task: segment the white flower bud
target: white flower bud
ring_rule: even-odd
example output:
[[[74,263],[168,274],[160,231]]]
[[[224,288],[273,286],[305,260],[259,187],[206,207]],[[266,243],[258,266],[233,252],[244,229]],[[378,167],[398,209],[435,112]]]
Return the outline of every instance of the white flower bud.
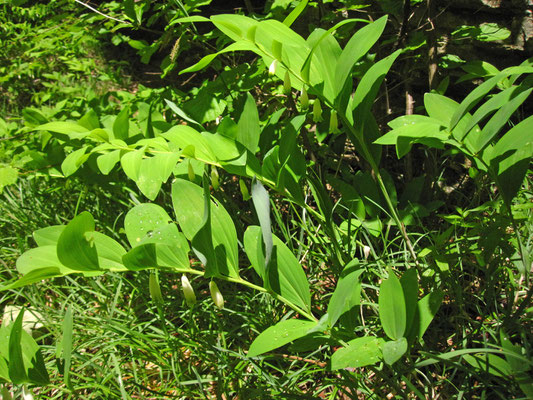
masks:
[[[217,308],[222,309],[224,306],[224,300],[222,294],[219,289],[215,281],[211,280],[209,286],[210,292],[214,303]]]
[[[239,184],[242,196],[243,196],[243,200],[246,201],[250,199],[251,197],[249,193],[249,191],[244,180],[240,179],[239,182]]]
[[[300,101],[301,109],[303,110],[307,110],[309,106],[309,100],[305,85],[303,86],[300,97]]]
[[[285,74],[284,78],[283,89],[285,94],[288,95],[291,93],[292,86],[291,85],[291,80],[290,76],[289,71],[286,71]]]
[[[277,66],[278,61],[274,59],[270,65],[268,73],[270,76],[274,76],[276,74]]]
[[[315,99],[313,106],[313,120],[316,124],[317,123],[322,121],[322,110],[320,102],[319,98]]]
[[[215,191],[218,190],[219,186],[219,174],[217,168],[214,166],[212,166],[211,171],[211,180],[212,186]]]
[[[338,121],[337,112],[334,110],[332,110],[330,116],[329,132],[333,134],[338,132]]]
[[[22,391],[22,396],[23,400],[34,400],[33,394],[32,393],[30,389],[27,389],[24,385]]]
[[[192,286],[189,280],[186,275],[182,275],[181,280],[183,293],[187,304],[189,307],[193,307],[196,302],[196,298],[193,287]]]
[[[154,302],[158,304],[162,304],[163,303],[163,299],[161,291],[158,277],[155,271],[150,272],[149,281],[149,290],[151,297]]]
[[[365,261],[367,260],[370,254],[371,248],[368,246],[366,244],[363,248],[363,253]]]

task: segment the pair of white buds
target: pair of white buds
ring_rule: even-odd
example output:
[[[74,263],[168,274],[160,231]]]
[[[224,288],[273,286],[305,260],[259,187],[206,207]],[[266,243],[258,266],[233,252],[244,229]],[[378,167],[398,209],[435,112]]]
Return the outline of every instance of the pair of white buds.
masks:
[[[190,307],[194,306],[197,300],[194,290],[189,280],[186,275],[182,275],[181,280],[183,293],[187,304]],[[210,293],[214,303],[217,308],[222,309],[224,306],[224,300],[222,294],[219,289],[215,281],[211,280],[209,284]]]

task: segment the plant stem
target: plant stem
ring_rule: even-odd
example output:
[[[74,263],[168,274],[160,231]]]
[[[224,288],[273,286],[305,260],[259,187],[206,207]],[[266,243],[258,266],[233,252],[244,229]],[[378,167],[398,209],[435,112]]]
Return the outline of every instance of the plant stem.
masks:
[[[277,300],[282,302],[295,311],[301,315],[314,322],[318,322],[318,320],[310,311],[306,311],[281,295],[277,293],[271,291],[261,286],[252,283],[240,277],[217,276],[216,278],[219,279],[234,283],[237,283],[255,290],[265,293],[269,294]],[[206,272],[195,269],[185,268],[176,268],[172,271],[180,273],[188,273],[203,276]]]

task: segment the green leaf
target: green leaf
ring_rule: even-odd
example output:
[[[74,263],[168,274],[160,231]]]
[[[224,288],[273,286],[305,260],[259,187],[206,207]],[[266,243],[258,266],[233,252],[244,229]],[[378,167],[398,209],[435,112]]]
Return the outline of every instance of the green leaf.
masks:
[[[424,334],[437,312],[440,307],[444,294],[441,290],[435,290],[421,299],[418,303],[418,316],[419,320],[418,337],[422,338]]]
[[[337,96],[341,93],[344,86],[356,62],[360,60],[370,49],[376,42],[382,34],[387,22],[387,16],[384,16],[374,22],[365,26],[356,32],[350,39],[342,52],[336,65],[335,76],[335,83],[334,85]]]
[[[134,181],[138,181],[139,173],[140,169],[146,147],[125,153],[121,158],[121,164],[122,168],[127,176]]]
[[[129,136],[129,117],[130,111],[129,107],[125,107],[127,108],[123,108],[117,116],[113,124],[113,133],[115,139],[126,140]]]
[[[298,17],[305,9],[307,5],[308,1],[309,0],[301,0],[298,4],[284,20],[283,19],[283,24],[284,24],[288,27],[290,27]]]
[[[175,126],[165,133],[161,135],[184,151],[183,154],[201,161],[212,164],[218,162],[214,152],[211,148],[208,141],[201,133],[190,127],[185,125]]]
[[[186,73],[195,72],[203,69],[209,65],[218,55],[234,51],[256,51],[256,46],[249,42],[240,40],[215,53],[205,56],[199,61],[195,64],[179,72],[180,75]]]
[[[259,138],[261,131],[259,123],[259,116],[255,100],[250,93],[246,93],[246,101],[241,115],[237,125],[237,141],[244,145],[252,154],[256,153],[259,141]]]
[[[401,52],[401,50],[398,50],[385,58],[372,65],[364,75],[357,87],[351,103],[351,110],[357,111],[357,116],[364,116],[369,112],[383,80],[394,62]]]
[[[79,124],[74,122],[64,121],[54,121],[36,127],[35,130],[41,130],[63,134],[68,135],[72,138],[80,138],[85,137],[82,135],[87,135],[90,131],[85,127]],[[81,135],[71,135],[73,134],[83,134]]]
[[[347,368],[357,368],[375,364],[382,358],[381,345],[383,343],[383,339],[374,337],[361,337],[350,341],[347,343],[347,347],[340,348],[331,356],[331,370],[335,370]]]
[[[395,144],[396,146],[397,157],[400,158],[407,154],[410,150],[413,143],[421,143],[436,148],[444,148],[444,144],[449,140],[449,134],[443,130],[440,124],[431,122],[422,122],[403,126],[402,126],[391,131],[377,139],[374,143],[382,145]]]
[[[529,161],[533,155],[533,141],[530,134],[533,130],[533,116],[530,116],[516,125],[505,134],[496,144],[491,150],[483,154],[483,159],[490,165],[491,169],[498,177],[497,182],[499,187],[506,199],[510,202],[515,195],[522,183],[529,166]]]
[[[263,241],[265,246],[265,254],[264,263],[265,267],[268,267],[272,253],[273,244],[270,215],[270,202],[268,193],[260,181],[254,179],[252,186],[252,198],[261,228]],[[264,274],[260,276],[264,278]]]
[[[313,47],[304,64],[302,75],[310,75],[311,60],[313,63],[313,67],[317,69],[320,76],[315,78],[323,82],[321,93],[332,103],[334,103],[337,93],[334,86],[335,82],[335,68],[331,68],[331,65],[337,65],[337,61],[342,53],[342,49],[332,34],[330,33],[331,29],[327,31],[320,29],[315,29],[308,38],[307,43]],[[314,81],[314,90],[319,90],[320,84]]]
[[[66,225],[55,225],[40,229],[34,232],[33,233],[33,237],[38,246],[56,245],[58,240]]]
[[[524,73],[532,73],[533,69],[529,66],[521,66],[523,65],[507,68],[498,74],[487,80],[472,91],[461,103],[454,113],[450,123],[450,129],[454,128],[467,112],[471,110],[480,101],[484,98],[486,94],[496,86],[500,81],[509,76],[518,76]],[[465,134],[469,132],[465,132]]]
[[[404,273],[400,279],[400,281],[403,291],[405,301],[406,311],[406,332],[410,332],[413,325],[413,323],[417,309],[418,303],[418,277],[416,268],[411,268]]]
[[[16,263],[18,272],[25,275],[36,269],[41,269],[51,267],[58,269],[64,274],[66,274],[79,271],[68,268],[61,264],[57,256],[57,247],[55,243],[52,245],[46,245],[31,249],[25,252],[18,258]]]
[[[426,93],[424,96],[424,104],[426,111],[430,117],[441,122],[443,126],[448,127],[450,126],[453,113],[458,108],[459,104],[453,100],[445,96],[435,93]]]
[[[279,322],[275,325],[268,328],[259,335],[252,343],[248,352],[248,357],[254,357],[278,348],[304,336],[316,325],[316,322],[293,319],[287,319]]]
[[[121,150],[115,150],[99,156],[96,161],[99,168],[103,175],[108,175],[114,167],[120,160]]]
[[[0,193],[1,193],[4,187],[10,185],[15,184],[18,178],[18,171],[17,169],[10,166],[6,166],[8,167],[4,167],[0,168]]]
[[[237,277],[239,268],[238,261],[238,248],[237,235],[234,224],[229,214],[221,204],[210,200],[211,226],[212,242],[217,260],[218,273],[233,277]],[[203,189],[199,186],[189,181],[177,178],[172,187],[172,200],[175,214],[180,227],[186,237],[191,241],[195,238],[204,222],[204,218],[206,207],[206,195]],[[207,199],[211,198],[208,194]]]
[[[500,330],[500,336],[502,348],[506,351],[505,357],[514,374],[526,372],[530,369],[530,366],[522,362],[523,361],[518,357],[522,357],[522,346],[513,344],[503,330]]]
[[[503,126],[507,125],[511,117],[520,106],[529,96],[533,90],[533,88],[526,90],[520,86],[511,96],[496,112],[483,128],[481,133],[476,137],[474,151],[478,152],[484,148],[489,142],[493,140]]]
[[[148,199],[153,200],[157,197],[163,183],[168,179],[180,157],[178,153],[160,153],[151,157],[143,159],[140,164],[140,168],[138,174],[137,185],[141,191]]]
[[[265,257],[262,238],[261,229],[259,226],[249,226],[246,231],[244,237],[244,244],[245,250],[253,268],[257,271],[260,276],[264,276],[265,285],[272,291],[280,295],[296,305],[309,312],[311,302],[309,290],[309,285],[305,274],[301,266],[296,258],[291,251],[280,239],[273,235],[273,245],[271,262],[269,263],[268,268],[265,273],[264,261]]]
[[[93,243],[97,251],[98,257],[99,265],[102,270],[119,271],[125,271],[126,269],[122,262],[122,257],[127,251],[115,240],[99,232],[94,231],[86,233],[86,239]]]
[[[337,321],[344,312],[348,311],[352,302],[354,294],[358,297],[360,294],[360,285],[359,278],[363,271],[365,270],[360,267],[357,259],[354,259],[353,261],[347,264],[342,272],[335,289],[330,299],[327,310],[329,327],[333,327]]]
[[[511,34],[509,30],[503,27],[502,27],[495,23],[484,23],[479,25],[480,32],[475,36],[475,39],[481,41],[495,41],[504,40],[508,38]]]
[[[167,99],[165,99],[165,101],[171,110],[175,113],[181,118],[185,121],[197,126],[201,129],[203,129],[202,125],[197,121],[188,116],[184,111],[173,102]]]
[[[382,347],[383,358],[385,362],[389,365],[393,365],[397,361],[407,352],[408,345],[407,338],[403,337],[397,340],[385,342]]]
[[[480,353],[472,355],[468,354],[463,356],[463,359],[469,363],[473,367],[481,371],[490,373],[490,374],[501,377],[510,377],[512,374],[512,370],[509,364],[502,358],[494,354],[485,353],[479,354]]]
[[[43,280],[49,279],[54,277],[63,276],[59,268],[53,267],[48,267],[46,268],[41,268],[30,271],[21,278],[13,282],[3,286],[0,286],[0,292],[26,286],[35,283],[39,282]]]
[[[132,248],[140,244],[145,238],[153,233],[153,231],[166,225],[172,221],[170,217],[164,209],[158,205],[151,203],[147,203],[134,206],[126,215],[124,223],[125,234]]]
[[[158,268],[158,265],[156,251],[156,245],[153,243],[148,243],[134,247],[122,256],[122,262],[128,270],[136,271],[148,269],[153,269]]]
[[[79,119],[78,124],[82,126],[91,131],[100,128],[100,125],[98,116],[96,112],[92,109],[90,109],[83,117]]]
[[[211,202],[208,178],[204,173],[203,177],[203,218],[198,230],[191,241],[192,248],[199,260],[201,261],[205,268],[204,277],[208,278],[213,277],[218,275],[218,265],[213,243],[213,239],[211,211]]]
[[[9,339],[9,362],[8,364],[10,381],[17,385],[28,382],[28,377],[23,358],[21,342],[23,317],[24,313],[24,309],[22,309],[11,327]]]
[[[94,219],[90,213],[86,212],[82,212],[68,223],[59,238],[57,245],[57,254],[60,262],[71,269],[83,271],[100,270],[97,252],[93,242],[89,242],[85,234],[94,231],[95,227]]]
[[[406,328],[406,307],[404,293],[400,282],[394,273],[390,268],[389,273],[389,278],[385,280],[381,283],[379,295],[379,314],[382,326],[387,336],[393,340],[396,340],[400,338],[404,335]]]
[[[90,154],[85,154],[89,147],[85,146],[74,151],[67,156],[64,160],[61,165],[61,169],[65,178],[75,173],[79,168],[88,158]]]
[[[19,313],[17,318],[13,324],[9,326],[10,330],[8,342],[9,346],[8,368],[10,381],[15,384],[32,383],[30,384],[46,385],[50,382],[41,351],[38,345],[29,333],[23,330],[23,326],[24,308]]]
[[[73,320],[72,307],[70,304],[65,313],[62,325],[62,336],[60,345],[62,350],[62,357],[64,361],[63,368],[64,381],[67,387],[71,387],[70,380],[70,370],[72,354],[73,346]]]
[[[252,26],[257,25],[257,21],[251,18],[236,14],[221,14],[217,15],[214,15],[210,18],[214,25],[219,29],[225,34],[235,41],[246,38],[246,34]]]

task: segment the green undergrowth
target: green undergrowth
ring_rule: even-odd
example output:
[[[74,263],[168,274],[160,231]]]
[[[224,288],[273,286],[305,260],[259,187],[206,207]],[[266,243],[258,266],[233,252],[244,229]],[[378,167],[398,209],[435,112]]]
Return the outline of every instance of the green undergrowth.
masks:
[[[94,10],[69,1],[27,2],[1,2],[4,45],[0,51],[1,94],[0,143],[0,305],[3,309],[0,350],[1,396],[31,394],[41,399],[223,399],[236,398],[339,399],[524,399],[532,395],[532,336],[530,268],[533,251],[531,115],[527,101],[533,88],[533,59],[511,67],[464,59],[462,73],[446,64],[447,54],[438,59],[440,85],[416,95],[417,107],[406,112],[403,97],[413,80],[404,71],[426,72],[431,36],[420,27],[398,25],[402,12],[390,2],[337,4],[311,1],[275,2],[266,8],[212,15],[210,1],[151,2],[147,1],[103,2]],[[460,30],[462,41],[505,41],[509,35],[486,26]],[[135,80],[149,71],[164,80]],[[423,14],[425,4],[411,1],[408,6]]]

